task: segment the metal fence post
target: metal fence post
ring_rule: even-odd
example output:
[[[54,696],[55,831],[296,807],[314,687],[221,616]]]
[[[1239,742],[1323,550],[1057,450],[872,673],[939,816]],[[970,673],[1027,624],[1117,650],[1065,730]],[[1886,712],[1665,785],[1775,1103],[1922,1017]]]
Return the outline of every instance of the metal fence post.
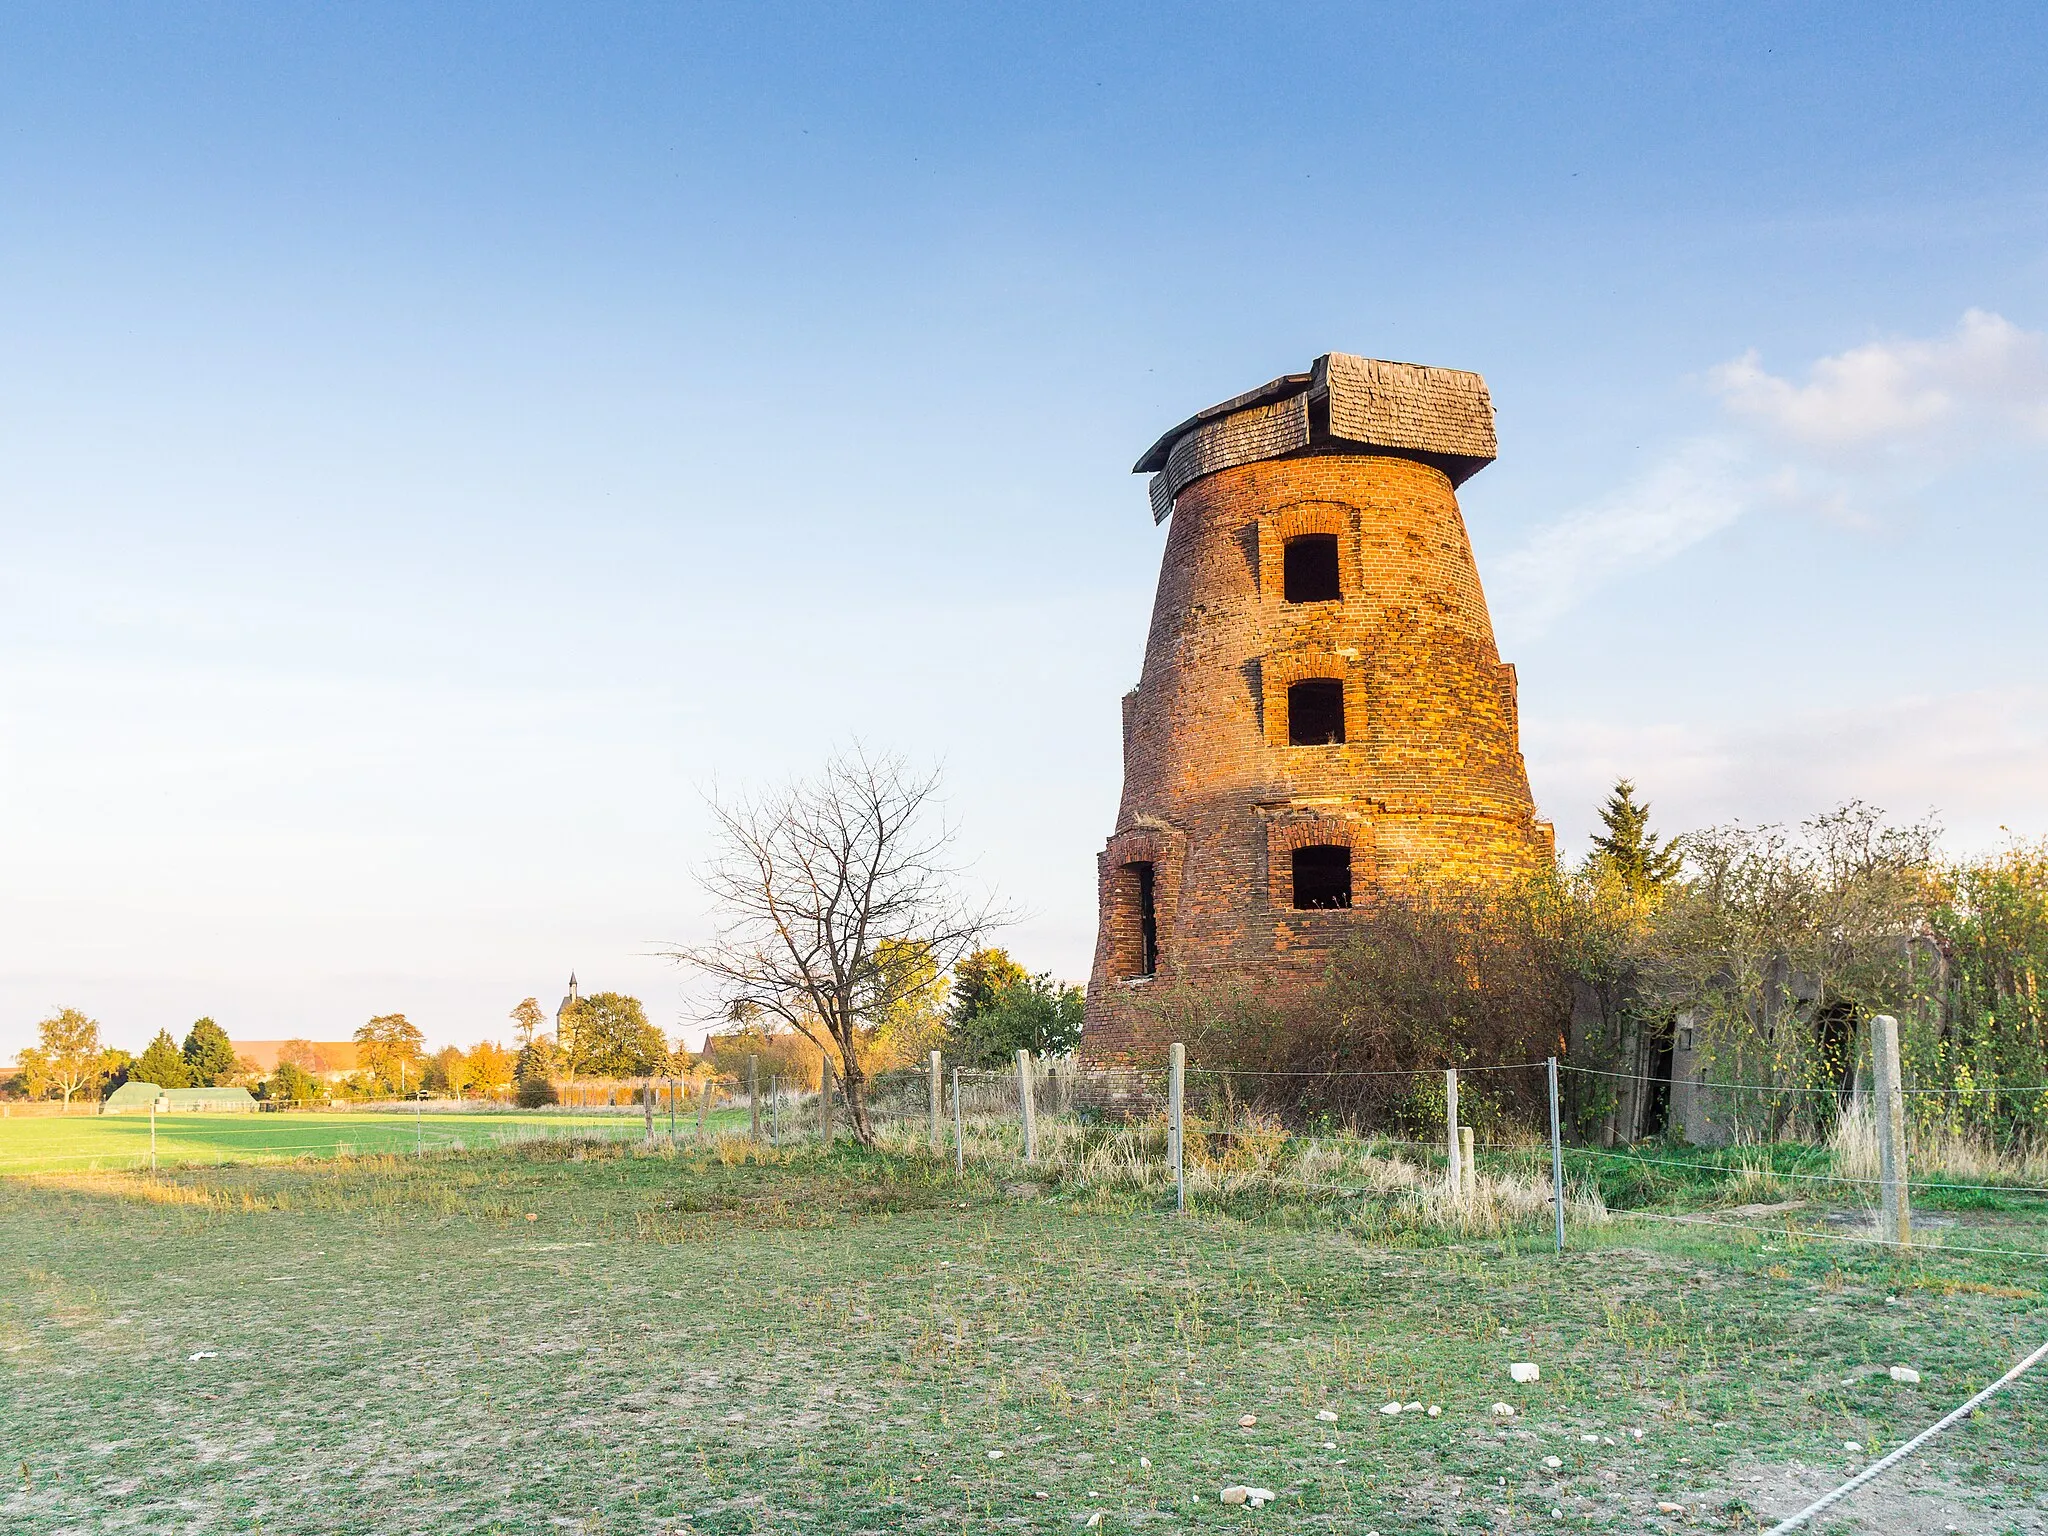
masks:
[[[747,1059],[747,1082],[750,1100],[750,1139],[758,1142],[761,1138],[761,1101],[758,1068],[759,1056],[750,1054]]]
[[[929,1141],[931,1153],[936,1157],[940,1146],[940,1124],[942,1093],[941,1070],[941,1052],[934,1048],[929,1054]]]
[[[1877,1015],[1871,1020],[1872,1048],[1876,1094],[1875,1114],[1881,1187],[1880,1236],[1886,1242],[1902,1247],[1911,1246],[1905,1116],[1897,1021],[1890,1015]]]
[[[951,1072],[954,1125],[956,1175],[964,1175],[964,1123],[960,1089],[959,1070],[956,1066]]]
[[[1035,1162],[1037,1155],[1037,1140],[1032,1058],[1030,1051],[1019,1049],[1016,1053],[1016,1065],[1020,1104],[1021,1127],[1024,1161]]]
[[[1185,1212],[1186,1192],[1184,1170],[1184,1119],[1185,1045],[1177,1042],[1170,1045],[1168,1094],[1169,1124],[1169,1157],[1176,1185],[1176,1211]]]
[[[1550,1125],[1556,1251],[1560,1256],[1564,1253],[1565,1225],[1564,1182],[1562,1158],[1558,1060],[1553,1057],[1547,1059],[1547,1078]]]
[[[1459,1148],[1459,1172],[1460,1176],[1459,1193],[1462,1200],[1469,1204],[1476,1200],[1477,1190],[1476,1161],[1474,1154],[1474,1131],[1469,1125],[1462,1125],[1458,1128]]]
[[[1458,1104],[1458,1076],[1456,1067],[1445,1070],[1446,1116],[1446,1138],[1448,1185],[1454,1196],[1463,1190],[1463,1181],[1460,1170],[1460,1146]]]

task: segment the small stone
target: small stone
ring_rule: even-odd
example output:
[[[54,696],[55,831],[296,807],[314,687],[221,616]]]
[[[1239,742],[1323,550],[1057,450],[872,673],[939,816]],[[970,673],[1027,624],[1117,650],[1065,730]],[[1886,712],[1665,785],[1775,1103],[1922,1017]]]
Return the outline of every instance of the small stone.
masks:
[[[537,1222],[538,1218],[537,1213],[531,1212],[526,1212],[524,1218],[527,1222]]]
[[[1511,1363],[1508,1370],[1512,1380],[1520,1384],[1529,1384],[1540,1380],[1540,1370],[1537,1364],[1530,1362]]]
[[[1271,1490],[1255,1487],[1247,1489],[1247,1501],[1251,1507],[1256,1508],[1261,1507],[1264,1503],[1273,1501],[1276,1496]]]
[[[1326,1441],[1321,1443],[1321,1448],[1327,1450],[1337,1449],[1336,1442]]]
[[[1005,1452],[999,1449],[992,1449],[987,1452],[987,1459],[993,1461],[997,1461],[1004,1458]]]
[[[1102,1516],[1102,1511],[1096,1511],[1091,1513],[1084,1523],[1084,1528],[1096,1528],[1101,1524]]]
[[[1920,1374],[1916,1369],[1895,1365],[1889,1368],[1889,1377],[1895,1383],[1916,1384],[1922,1380]]]
[[[1579,1437],[1582,1443],[1597,1444],[1600,1438],[1597,1434],[1587,1433],[1582,1433]]]
[[[1234,1506],[1246,1504],[1250,1490],[1245,1485],[1230,1485],[1222,1489],[1219,1496],[1222,1504]]]
[[[1328,1409],[1322,1409],[1317,1411],[1315,1416],[1318,1421],[1325,1422],[1336,1422],[1339,1417],[1337,1413]]]
[[[1390,1416],[1399,1414],[1402,1410],[1399,1402],[1391,1401],[1382,1405],[1378,1411],[1382,1414]]]
[[[1495,1402],[1490,1409],[1493,1416],[1499,1418],[1511,1418],[1515,1416],[1515,1409],[1504,1402]]]
[[[1685,1509],[1682,1504],[1666,1501],[1660,1501],[1657,1506],[1658,1513],[1670,1515],[1684,1514]]]
[[[1441,1416],[1442,1410],[1440,1405],[1432,1404],[1427,1408],[1427,1416],[1431,1418],[1437,1418]]]
[[[1562,1466],[1559,1458],[1555,1456],[1547,1456],[1543,1458],[1543,1465],[1554,1470]]]
[[[1638,1428],[1631,1428],[1626,1431],[1634,1440],[1640,1442],[1645,1438],[1645,1431]]]
[[[1402,1405],[1402,1411],[1407,1412],[1422,1411],[1423,1405],[1419,1402],[1411,1402],[1406,1404]]]
[[[1152,1465],[1149,1457],[1140,1455],[1139,1462],[1141,1468],[1149,1470]]]
[[[194,1362],[217,1357],[217,1352],[210,1350],[201,1350],[188,1355],[188,1361]]]
[[[1863,1448],[1860,1442],[1850,1441],[1844,1443],[1844,1451],[1851,1453],[1861,1453]]]
[[[1256,1414],[1246,1413],[1240,1416],[1238,1422],[1239,1427],[1248,1429],[1256,1426],[1257,1422]]]

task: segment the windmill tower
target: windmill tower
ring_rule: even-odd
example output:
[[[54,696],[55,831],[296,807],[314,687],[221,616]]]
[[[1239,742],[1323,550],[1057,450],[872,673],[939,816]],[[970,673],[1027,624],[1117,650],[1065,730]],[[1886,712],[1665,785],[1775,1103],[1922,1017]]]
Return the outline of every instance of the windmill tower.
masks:
[[[576,975],[572,972],[568,982],[568,993],[560,1002],[555,1017],[555,1037],[557,1046],[566,1056],[573,1053],[576,1015],[580,997]]]
[[[1093,1061],[1153,1056],[1140,1000],[1157,983],[1237,976],[1312,979],[1381,890],[1421,873],[1462,879],[1530,869],[1552,856],[1551,828],[1536,818],[1519,745],[1515,670],[1501,661],[1455,490],[1496,456],[1492,405],[1479,375],[1330,353],[1297,373],[1203,411],[1169,431],[1141,458],[1156,521],[1171,521],[1139,684],[1123,700],[1124,785],[1115,830],[1098,860],[1099,924],[1081,1049]]]

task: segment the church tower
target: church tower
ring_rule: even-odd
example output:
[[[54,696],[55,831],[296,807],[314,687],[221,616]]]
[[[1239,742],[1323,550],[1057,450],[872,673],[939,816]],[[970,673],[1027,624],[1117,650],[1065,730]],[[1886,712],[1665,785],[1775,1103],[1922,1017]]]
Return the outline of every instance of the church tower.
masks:
[[[1466,879],[1528,870],[1553,857],[1551,828],[1536,818],[1519,744],[1515,671],[1501,661],[1455,490],[1496,456],[1492,404],[1479,375],[1330,353],[1297,373],[1203,411],[1168,432],[1141,458],[1156,522],[1171,519],[1140,681],[1123,700],[1124,785],[1115,830],[1098,860],[1099,923],[1081,1051],[1097,1063],[1155,1055],[1141,1000],[1159,982],[1247,977],[1314,978],[1378,892],[1418,873]]]
[[[568,985],[568,992],[559,1005],[555,1017],[555,1036],[557,1047],[566,1055],[573,1051],[576,1013],[580,998],[576,975],[572,972]]]

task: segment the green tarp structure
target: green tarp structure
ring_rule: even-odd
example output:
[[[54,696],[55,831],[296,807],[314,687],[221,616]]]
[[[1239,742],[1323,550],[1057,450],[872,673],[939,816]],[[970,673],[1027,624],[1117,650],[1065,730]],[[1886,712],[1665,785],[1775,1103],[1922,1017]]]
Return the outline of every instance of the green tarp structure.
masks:
[[[122,1085],[102,1103],[102,1113],[146,1113],[161,1100],[168,1100],[166,1107],[169,1112],[254,1112],[259,1106],[246,1089],[239,1087],[208,1087],[165,1089],[153,1084],[132,1081]]]

